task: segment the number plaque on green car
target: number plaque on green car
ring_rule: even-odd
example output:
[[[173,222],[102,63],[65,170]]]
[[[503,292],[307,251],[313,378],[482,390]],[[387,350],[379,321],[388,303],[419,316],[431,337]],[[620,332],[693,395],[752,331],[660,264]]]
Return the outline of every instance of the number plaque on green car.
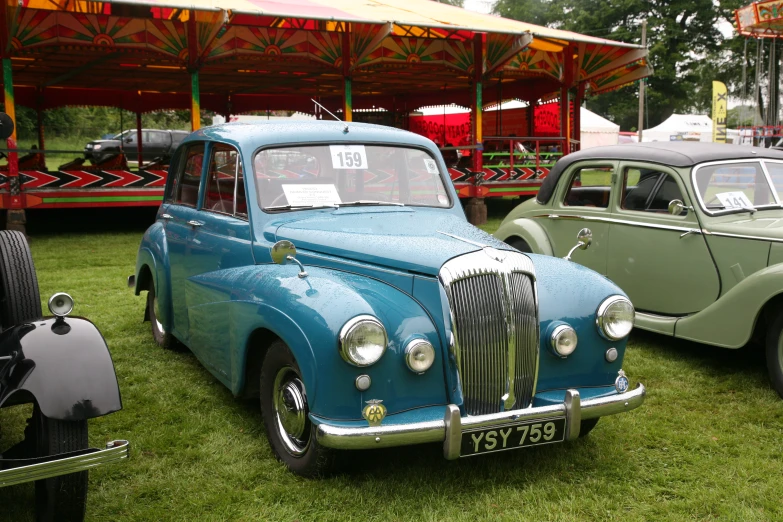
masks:
[[[635,326],[653,332],[727,348],[740,348],[753,338],[765,341],[768,371],[773,388],[783,397],[783,151],[732,145],[683,142],[660,142],[593,148],[566,156],[554,166],[535,199],[520,204],[506,217],[494,236],[522,251],[562,257],[569,255],[576,262],[607,276],[627,293],[636,308]],[[584,252],[573,249],[575,235],[588,227],[593,246]]]

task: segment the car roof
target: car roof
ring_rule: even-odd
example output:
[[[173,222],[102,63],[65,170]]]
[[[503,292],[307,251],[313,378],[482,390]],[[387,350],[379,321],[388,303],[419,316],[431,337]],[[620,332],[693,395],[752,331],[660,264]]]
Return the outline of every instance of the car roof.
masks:
[[[234,122],[205,127],[189,135],[183,143],[206,139],[232,143],[240,147],[253,149],[266,145],[335,142],[364,142],[395,143],[421,146],[434,149],[435,145],[431,140],[414,133],[391,127],[371,124],[352,122],[347,123],[348,132],[344,132],[346,123],[340,121],[314,120],[286,122],[268,120],[253,122]]]
[[[624,144],[591,148],[564,156],[558,160],[544,180],[536,198],[539,203],[548,203],[563,172],[574,163],[585,160],[629,160],[650,162],[677,167],[689,167],[703,162],[755,158],[765,158],[783,160],[783,151],[771,149],[715,143],[683,142],[657,142]]]

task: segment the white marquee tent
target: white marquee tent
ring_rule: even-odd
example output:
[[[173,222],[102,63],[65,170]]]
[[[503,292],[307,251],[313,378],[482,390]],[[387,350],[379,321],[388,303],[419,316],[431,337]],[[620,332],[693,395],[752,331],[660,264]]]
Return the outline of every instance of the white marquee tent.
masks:
[[[705,115],[674,114],[657,126],[652,128],[643,130],[642,139],[643,142],[665,141],[691,141],[712,142],[712,121],[710,117]]]

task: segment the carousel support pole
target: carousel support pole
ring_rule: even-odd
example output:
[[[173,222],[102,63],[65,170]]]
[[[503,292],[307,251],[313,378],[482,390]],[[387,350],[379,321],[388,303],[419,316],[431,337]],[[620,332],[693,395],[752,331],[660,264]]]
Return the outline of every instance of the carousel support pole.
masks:
[[[563,67],[560,94],[560,108],[561,112],[560,116],[561,136],[564,138],[562,152],[564,156],[571,152],[570,148],[571,126],[570,108],[571,104],[570,93],[570,88],[573,82],[574,63],[573,58],[573,49],[570,45],[563,49]]]
[[[473,40],[473,82],[474,94],[472,106],[472,129],[473,145],[477,147],[472,150],[473,158],[474,184],[472,196],[465,208],[466,216],[469,222],[474,225],[480,225],[487,222],[487,208],[483,197],[478,197],[478,187],[483,174],[483,147],[482,124],[482,97],[483,59],[483,34],[475,34]]]
[[[25,233],[26,216],[23,203],[24,199],[18,168],[18,152],[8,152],[8,177],[10,201],[7,216],[6,228],[10,230],[17,230]],[[7,148],[12,150],[17,148],[16,137],[16,124],[12,66],[9,56],[3,56],[2,61],[3,69],[4,101],[5,111],[14,123],[14,130],[12,134],[7,140]]]
[[[143,146],[142,117],[141,112],[136,112],[137,141],[138,163],[138,169],[141,170],[143,163]]]
[[[37,119],[37,129],[38,147],[41,151],[45,150],[44,126],[43,121],[43,109],[41,109],[41,95],[39,95],[38,104],[36,111]]]
[[[200,103],[199,80],[199,74],[197,70],[190,72],[191,76],[191,130],[194,131],[198,130],[201,126],[200,117]]]
[[[344,122],[352,122],[352,94],[351,59],[350,33],[346,22],[346,30],[342,34],[342,65],[344,82],[343,97],[343,106]]]
[[[581,106],[584,98],[585,86],[584,82],[578,84],[574,104],[574,119],[572,132],[573,138],[577,142],[576,147],[577,150],[581,150]]]

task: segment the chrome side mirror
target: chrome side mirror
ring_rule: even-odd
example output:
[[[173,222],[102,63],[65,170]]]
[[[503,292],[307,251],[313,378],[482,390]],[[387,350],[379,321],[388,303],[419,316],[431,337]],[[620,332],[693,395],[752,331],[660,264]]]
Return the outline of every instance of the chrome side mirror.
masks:
[[[286,240],[282,240],[275,243],[271,248],[271,255],[272,261],[276,264],[284,265],[288,262],[294,262],[299,266],[300,270],[298,275],[300,278],[304,278],[308,275],[303,266],[295,257],[297,252],[295,245],[290,241]]]
[[[577,235],[577,239],[578,243],[572,248],[564,258],[564,259],[569,261],[571,260],[571,256],[576,249],[585,250],[592,244],[592,231],[588,228],[584,228],[579,231]]]
[[[675,199],[669,202],[668,209],[668,213],[672,215],[677,216],[681,215],[685,207],[684,202],[678,199]]]

